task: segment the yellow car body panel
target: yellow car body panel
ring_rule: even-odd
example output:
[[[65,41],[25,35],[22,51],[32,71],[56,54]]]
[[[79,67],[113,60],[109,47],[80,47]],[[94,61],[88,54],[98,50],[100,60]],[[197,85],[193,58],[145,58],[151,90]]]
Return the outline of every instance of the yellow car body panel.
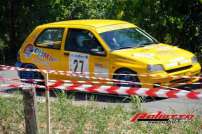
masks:
[[[120,29],[138,27],[130,23],[124,21],[112,20],[73,20],[71,21],[67,21],[57,22],[41,25],[35,28],[31,34],[27,38],[23,44],[19,51],[20,58],[20,62],[24,64],[34,64],[37,68],[42,69],[46,69],[68,71],[72,71],[70,63],[71,54],[76,52],[64,50],[65,45],[68,35],[68,29],[82,29],[90,31],[95,37],[104,49],[105,53],[105,56],[99,56],[88,54],[83,54],[78,52],[73,56],[77,56],[80,54],[88,57],[87,67],[86,67],[89,74],[88,76],[94,77],[106,77],[112,79],[114,74],[118,69],[125,68],[136,72],[141,83],[143,83],[142,87],[153,87],[153,84],[157,83],[165,85],[168,85],[176,82],[170,79],[170,77],[175,75],[178,76],[186,75],[191,76],[198,76],[200,73],[201,67],[199,63],[192,63],[192,57],[195,55],[185,50],[172,46],[165,44],[154,44],[139,48],[124,49],[113,51],[112,52],[110,48],[100,35],[100,33]],[[44,30],[54,28],[60,28],[64,30],[63,35],[61,41],[61,49],[56,49],[45,48],[42,46],[36,46],[35,42],[40,35]],[[147,70],[148,65],[153,65],[156,64],[161,64],[164,68],[164,70],[155,72],[151,72]],[[64,75],[49,74],[49,79],[72,79],[72,78]],[[156,77],[148,77],[140,76],[145,74],[154,76]],[[196,79],[190,79],[193,82],[198,80]],[[78,80],[81,78],[73,78],[74,79]]]

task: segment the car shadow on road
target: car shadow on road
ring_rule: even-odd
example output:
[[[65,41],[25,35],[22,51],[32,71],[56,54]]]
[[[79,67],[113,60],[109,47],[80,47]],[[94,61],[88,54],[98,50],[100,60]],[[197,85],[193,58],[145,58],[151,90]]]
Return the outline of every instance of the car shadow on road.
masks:
[[[67,98],[70,98],[76,101],[94,101],[101,102],[118,103],[130,103],[132,101],[132,97],[127,95],[108,94],[96,93],[91,93],[75,91],[67,91],[69,92],[65,92],[65,96],[66,94]],[[167,98],[154,97],[143,97],[145,98],[138,96],[140,97],[140,101],[145,102],[157,101],[160,100],[165,99]],[[50,97],[56,97],[60,95],[58,94],[64,93],[63,91],[59,90],[54,90],[50,91]],[[37,91],[37,96],[45,96],[45,92],[43,91]]]

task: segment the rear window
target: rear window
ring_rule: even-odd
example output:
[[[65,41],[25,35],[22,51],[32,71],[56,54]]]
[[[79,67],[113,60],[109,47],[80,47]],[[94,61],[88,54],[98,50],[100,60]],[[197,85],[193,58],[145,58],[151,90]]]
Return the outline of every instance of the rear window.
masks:
[[[50,28],[52,29],[47,29],[45,30],[40,34],[35,42],[35,45],[39,47],[51,48],[54,49],[60,49],[61,47],[62,40],[63,36],[64,30],[63,28]]]

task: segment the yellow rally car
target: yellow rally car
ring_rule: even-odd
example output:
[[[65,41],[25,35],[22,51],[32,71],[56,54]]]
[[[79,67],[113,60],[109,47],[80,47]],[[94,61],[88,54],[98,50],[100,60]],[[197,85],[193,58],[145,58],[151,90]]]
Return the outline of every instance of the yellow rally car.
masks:
[[[150,35],[135,25],[124,21],[112,20],[72,20],[70,21],[65,21],[46,24],[36,27],[33,31],[27,38],[20,49],[18,55],[18,62],[15,64],[19,67],[30,68],[48,69],[78,72],[84,72],[89,77],[102,77],[106,78],[130,81],[141,82],[141,87],[155,87],[154,84],[169,85],[181,82],[194,82],[198,80],[197,78],[180,78],[170,79],[170,76],[199,76],[201,68],[194,54],[185,50],[165,44],[160,43]],[[21,78],[30,78],[34,79],[43,78],[43,74],[37,73],[20,71],[19,74]],[[70,77],[56,74],[50,74],[48,79],[70,79]],[[122,74],[135,74],[133,75],[120,75]],[[150,76],[144,77],[145,74]]]

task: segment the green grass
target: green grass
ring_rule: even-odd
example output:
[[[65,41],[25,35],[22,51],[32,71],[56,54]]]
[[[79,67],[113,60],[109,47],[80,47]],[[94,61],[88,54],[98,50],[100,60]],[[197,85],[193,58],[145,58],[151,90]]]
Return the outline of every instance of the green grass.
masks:
[[[155,134],[169,134],[173,133],[188,134],[197,134],[202,133],[201,126],[202,128],[202,123],[201,118],[196,118],[195,120],[188,122],[181,122],[173,124],[149,124],[145,122],[130,123],[130,118],[137,112],[141,111],[140,99],[139,101],[137,97],[133,97],[132,101],[133,103],[133,110],[129,112],[125,111],[121,106],[111,107],[103,108],[105,107],[98,107],[95,102],[91,101],[89,105],[77,106],[73,105],[71,98],[67,98],[65,94],[60,94],[58,98],[54,101],[51,101],[51,119],[52,133],[55,134],[98,134],[126,134],[135,134],[133,133],[142,134],[148,134],[146,133]],[[25,129],[22,98],[21,95],[16,95],[18,96],[12,98],[8,98],[0,97],[0,133],[13,133],[17,134],[20,133],[24,133]],[[38,122],[40,134],[44,134],[46,131],[46,116],[45,103],[38,102],[37,106],[38,112]]]

